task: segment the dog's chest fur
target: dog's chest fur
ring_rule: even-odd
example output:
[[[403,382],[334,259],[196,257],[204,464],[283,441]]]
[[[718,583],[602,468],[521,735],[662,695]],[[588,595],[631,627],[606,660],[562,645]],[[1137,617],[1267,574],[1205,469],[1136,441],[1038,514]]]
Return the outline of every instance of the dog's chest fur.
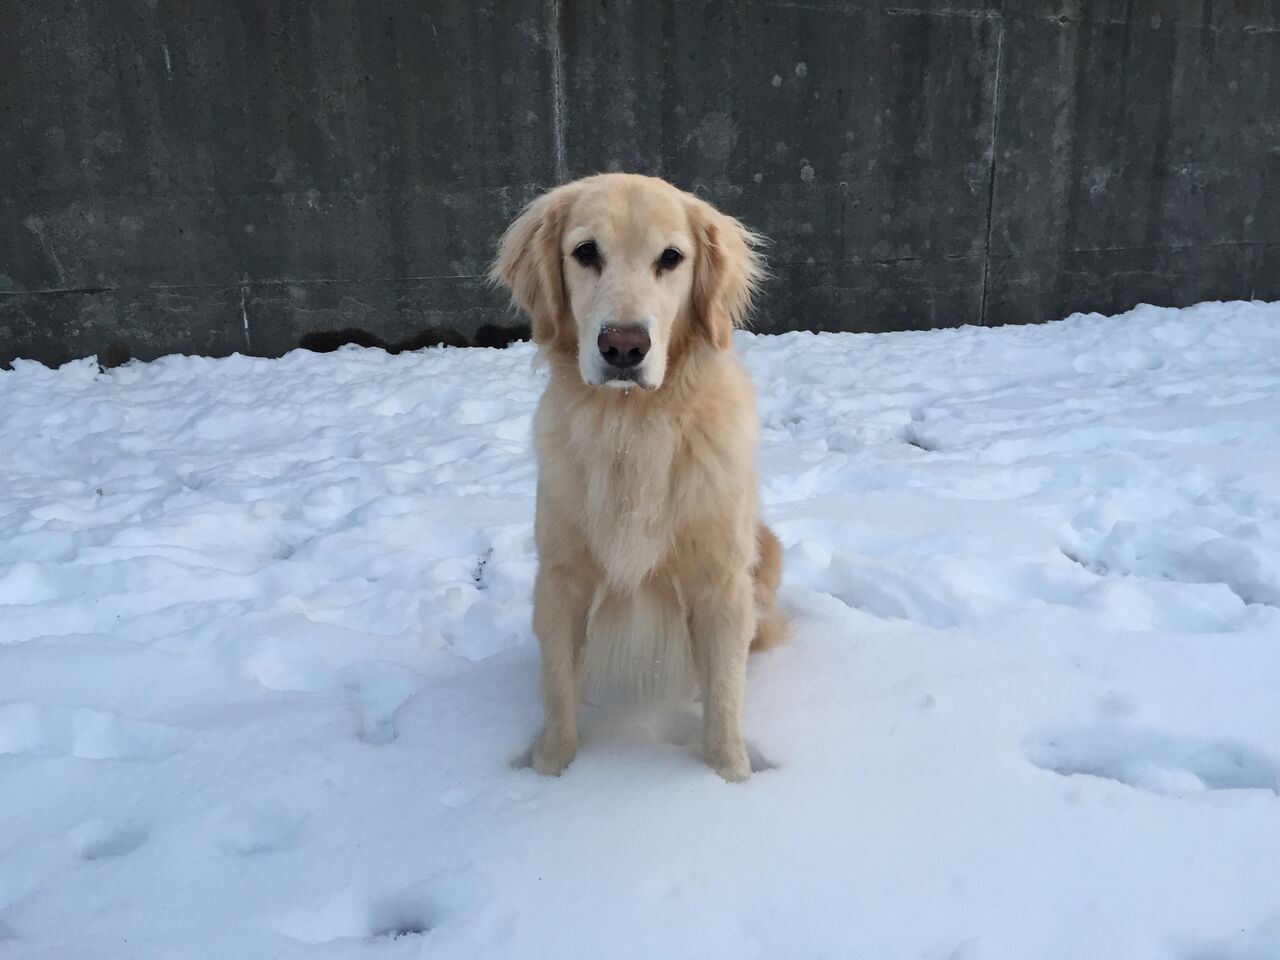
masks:
[[[623,592],[634,588],[660,563],[672,547],[680,521],[679,506],[687,497],[686,487],[695,480],[674,468],[683,442],[677,424],[665,416],[646,418],[616,415],[616,411],[584,409],[569,424],[569,447],[578,470],[582,512],[580,518],[590,548],[612,589]]]
[[[686,693],[691,675],[691,642],[684,591],[666,559],[675,546],[690,488],[698,480],[676,462],[688,458],[679,425],[663,415],[645,418],[610,415],[580,417],[571,426],[569,449],[580,468],[581,520],[589,547],[604,576],[595,589],[588,615],[583,670],[587,690],[596,697],[610,691],[646,698]]]
[[[551,514],[576,528],[611,589],[623,593],[634,589],[679,548],[696,525],[700,540],[723,538],[753,544],[754,504],[754,410],[743,371],[736,363],[722,362],[703,369],[696,389],[686,382],[660,388],[672,391],[668,403],[642,402],[646,398],[607,397],[604,402],[572,381],[549,386],[560,395],[539,409],[540,468]]]
[[[681,389],[678,383],[664,399],[586,394],[571,379],[552,384],[538,418],[540,460],[539,519],[544,545],[566,557],[584,549],[599,577],[591,584],[584,671],[589,688],[600,689],[596,681],[644,695],[679,692],[690,674],[689,602],[702,576],[715,576],[717,563],[749,565],[754,546],[754,433],[750,400],[725,390],[721,378],[733,377],[740,368],[724,366],[697,382],[707,390]],[[732,402],[717,403],[716,398],[727,394]]]

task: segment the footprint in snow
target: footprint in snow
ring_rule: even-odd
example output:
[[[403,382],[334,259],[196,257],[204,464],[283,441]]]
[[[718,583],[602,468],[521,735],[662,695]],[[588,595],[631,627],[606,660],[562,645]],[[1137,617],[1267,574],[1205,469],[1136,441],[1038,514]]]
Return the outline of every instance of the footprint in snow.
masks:
[[[1280,915],[1276,915],[1250,931],[1241,930],[1239,936],[1213,942],[1205,941],[1182,955],[1182,960],[1273,960],[1280,955]]]
[[[1174,795],[1195,792],[1225,790],[1263,790],[1280,796],[1280,762],[1260,750],[1236,741],[1181,738],[1153,730],[1112,725],[1100,725],[1047,732],[1029,739],[1026,746],[1028,760],[1040,768],[1065,776],[1084,775],[1105,778],[1136,788],[1159,794]]]
[[[161,724],[125,718],[109,712],[86,708],[50,707],[28,702],[16,702],[0,705],[0,754],[21,753],[99,760],[129,760],[158,759],[178,750],[182,734],[178,729]]]
[[[938,439],[928,433],[919,426],[917,422],[913,422],[898,430],[898,437],[905,443],[927,453],[931,453],[939,451],[941,445]]]
[[[392,939],[426,934],[433,927],[432,914],[427,904],[412,897],[400,896],[371,901],[368,908],[368,936],[374,939]]]
[[[352,889],[341,891],[323,902],[296,910],[280,918],[275,924],[277,930],[299,942],[317,944],[340,940],[391,940],[428,934],[437,924],[436,908],[421,889],[415,887],[394,894],[369,896]]]
[[[221,808],[213,813],[209,821],[210,832],[215,846],[227,855],[248,856],[282,850],[295,845],[301,832],[302,816],[282,807],[253,806],[240,804]]]
[[[440,797],[440,803],[447,808],[456,809],[469,805],[477,798],[478,792],[475,788],[460,786],[445,790]]]
[[[398,664],[384,661],[360,661],[338,668],[320,658],[300,655],[287,644],[270,640],[242,661],[241,668],[246,675],[268,690],[319,693],[343,692],[356,715],[358,738],[366,743],[382,745],[394,741],[398,735],[394,715],[416,690],[417,678],[412,671]]]
[[[98,818],[80,824],[70,832],[69,839],[72,851],[77,858],[88,861],[117,857],[131,853],[144,843],[150,833],[145,824],[132,819]]]
[[[982,938],[975,936],[961,942],[947,955],[946,960],[980,960],[987,955],[982,948]]]
[[[409,669],[393,663],[376,661],[365,661],[348,665],[341,673],[341,682],[349,703],[356,713],[358,724],[357,735],[363,742],[379,745],[390,743],[399,736],[395,718],[398,710],[416,692],[417,676]]]

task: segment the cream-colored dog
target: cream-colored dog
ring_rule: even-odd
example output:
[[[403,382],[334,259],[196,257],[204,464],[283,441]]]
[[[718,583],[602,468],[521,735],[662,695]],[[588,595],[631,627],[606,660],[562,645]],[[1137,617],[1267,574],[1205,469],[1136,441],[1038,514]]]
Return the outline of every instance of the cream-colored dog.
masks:
[[[551,371],[535,420],[539,472],[536,530],[539,563],[534,596],[534,629],[540,643],[545,725],[533,748],[532,764],[542,774],[559,775],[578,751],[578,712],[584,677],[598,672],[647,694],[666,691],[692,667],[702,688],[704,745],[708,762],[727,781],[742,781],[752,772],[741,731],[747,652],[780,642],[787,627],[774,602],[781,573],[781,545],[758,518],[754,462],[758,431],[753,389],[732,348],[732,330],[744,321],[762,272],[756,236],[703,201],[655,178],[610,173],[563,185],[534,200],[505,233],[492,273],[531,319],[533,338]]]

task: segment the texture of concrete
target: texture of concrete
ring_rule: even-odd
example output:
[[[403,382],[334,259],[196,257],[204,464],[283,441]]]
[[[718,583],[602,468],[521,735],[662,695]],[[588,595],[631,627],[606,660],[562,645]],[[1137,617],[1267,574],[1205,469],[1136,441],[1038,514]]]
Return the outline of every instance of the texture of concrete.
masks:
[[[663,0],[381,0],[377,3],[238,0],[197,8],[169,0],[15,0],[0,10],[0,359],[149,358],[171,352],[276,354],[352,330],[400,347],[433,342],[502,343],[517,322],[482,277],[500,232],[527,199],[562,179],[611,168],[657,173],[701,194],[770,236],[773,273],[757,328],[875,330],[1048,320],[1079,310],[1117,311],[1142,301],[1179,305],[1203,298],[1280,297],[1280,3],[1250,0],[917,0],[899,5],[869,0]]]

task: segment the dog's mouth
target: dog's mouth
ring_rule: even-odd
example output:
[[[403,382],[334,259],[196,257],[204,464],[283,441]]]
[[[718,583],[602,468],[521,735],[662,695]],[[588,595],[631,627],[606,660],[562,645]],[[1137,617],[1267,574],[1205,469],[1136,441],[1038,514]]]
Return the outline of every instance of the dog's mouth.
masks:
[[[654,387],[646,381],[639,369],[623,369],[612,367],[606,367],[602,372],[598,384],[609,388],[627,390],[637,387],[643,390],[650,390]]]

